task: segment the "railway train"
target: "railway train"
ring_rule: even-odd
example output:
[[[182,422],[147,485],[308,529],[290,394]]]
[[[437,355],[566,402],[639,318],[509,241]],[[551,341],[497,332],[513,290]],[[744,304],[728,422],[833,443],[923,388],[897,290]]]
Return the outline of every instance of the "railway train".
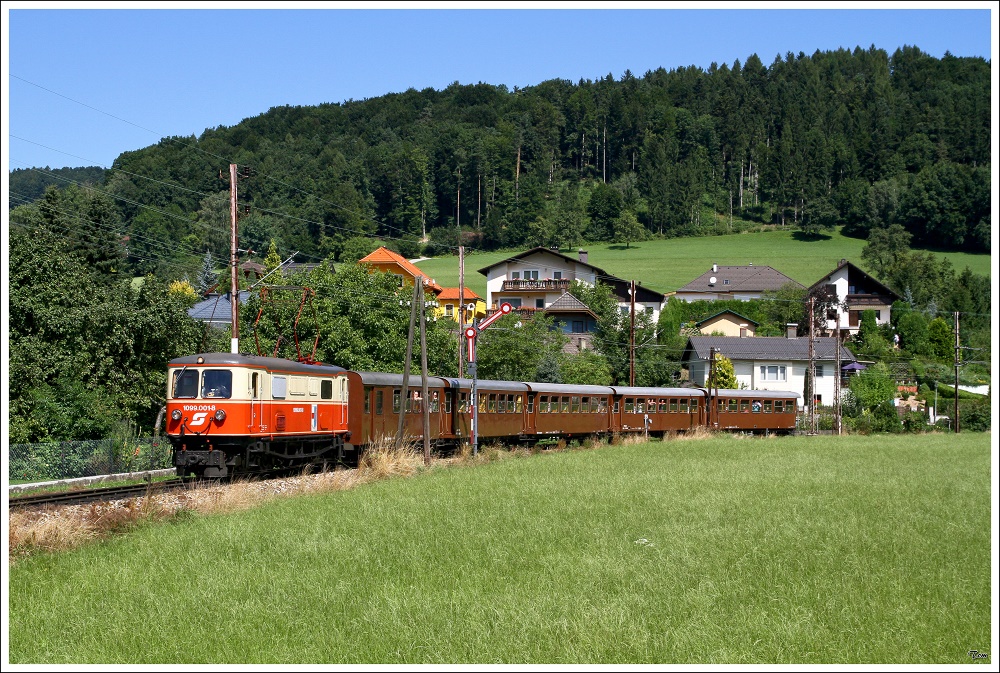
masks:
[[[423,406],[429,409],[431,444],[438,449],[454,448],[470,440],[473,412],[471,398],[472,379],[428,376],[428,399],[421,399],[420,376],[409,376],[406,399],[402,399],[403,374],[349,371],[335,366],[302,363],[281,358],[221,353],[206,353],[173,359],[168,364],[166,433],[172,446],[174,464],[179,475],[213,478],[278,468],[294,468],[350,460],[374,440],[395,436],[402,408],[406,435],[423,440]],[[525,444],[551,438],[567,439],[635,433],[657,436],[688,431],[698,427],[757,433],[787,433],[794,430],[799,394],[781,391],[606,386],[477,380],[479,440]]]

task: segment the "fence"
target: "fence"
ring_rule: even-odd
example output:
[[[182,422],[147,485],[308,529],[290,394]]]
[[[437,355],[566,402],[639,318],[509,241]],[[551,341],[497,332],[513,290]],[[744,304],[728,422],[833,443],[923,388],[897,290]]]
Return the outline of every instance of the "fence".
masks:
[[[36,444],[10,444],[8,452],[8,476],[10,484],[44,481],[168,468],[172,467],[170,443],[162,438],[147,437],[141,438],[59,442]]]

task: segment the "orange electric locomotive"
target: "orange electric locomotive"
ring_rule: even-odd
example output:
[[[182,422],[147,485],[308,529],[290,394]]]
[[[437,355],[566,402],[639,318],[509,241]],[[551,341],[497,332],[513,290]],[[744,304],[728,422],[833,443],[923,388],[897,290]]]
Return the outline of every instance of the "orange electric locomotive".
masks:
[[[236,473],[320,463],[334,463],[343,457],[344,446],[348,438],[347,418],[348,408],[347,380],[341,367],[307,364],[279,358],[219,353],[207,353],[174,359],[168,363],[166,431],[174,451],[174,464],[180,476],[226,477]]]

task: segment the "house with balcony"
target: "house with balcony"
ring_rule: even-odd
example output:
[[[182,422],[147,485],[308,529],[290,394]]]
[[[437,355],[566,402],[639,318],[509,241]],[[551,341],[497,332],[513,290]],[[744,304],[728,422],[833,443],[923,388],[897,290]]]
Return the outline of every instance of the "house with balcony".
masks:
[[[598,281],[609,285],[623,310],[628,312],[630,305],[630,281],[614,277],[603,270],[588,263],[588,253],[580,249],[576,258],[568,256],[549,248],[537,247],[483,268],[478,271],[487,277],[487,305],[493,309],[506,301],[516,308],[547,309],[567,292],[574,280],[593,286]],[[636,283],[636,311],[649,311],[655,324],[665,300],[665,295]]]
[[[775,291],[789,284],[799,288],[804,286],[769,266],[756,266],[751,263],[744,266],[722,266],[715,264],[707,271],[692,281],[677,290],[674,296],[688,302],[703,300],[721,300],[728,299],[743,300],[760,299],[765,291]]]
[[[711,350],[720,353],[732,362],[739,386],[754,390],[787,391],[803,395],[810,359],[808,337],[796,337],[796,325],[788,325],[785,337],[750,337],[706,336],[689,338],[682,357],[682,365],[688,369],[691,382],[704,387],[709,374]],[[815,391],[817,405],[832,405],[835,400],[835,392],[838,386],[843,387],[842,371],[838,373],[837,358],[837,340],[834,336],[813,338],[813,359],[816,374]],[[856,362],[856,358],[847,347],[841,346],[840,370]]]
[[[865,310],[874,310],[876,319],[876,323],[880,325],[890,322],[891,305],[901,298],[894,292],[845,259],[841,259],[836,268],[808,288],[809,294],[823,301],[829,308],[824,320],[824,330],[831,335],[838,328],[843,332],[855,334],[860,330],[860,314]]]

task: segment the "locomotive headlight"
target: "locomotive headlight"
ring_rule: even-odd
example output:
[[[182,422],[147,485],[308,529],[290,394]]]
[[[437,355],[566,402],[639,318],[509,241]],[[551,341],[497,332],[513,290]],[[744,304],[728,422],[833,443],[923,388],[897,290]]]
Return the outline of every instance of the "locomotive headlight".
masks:
[[[221,422],[225,420],[226,414],[224,410],[220,409],[215,412],[214,418],[217,422]]]
[[[171,417],[174,421],[178,421],[181,420],[182,414],[181,410],[177,409],[176,409],[171,412]]]

